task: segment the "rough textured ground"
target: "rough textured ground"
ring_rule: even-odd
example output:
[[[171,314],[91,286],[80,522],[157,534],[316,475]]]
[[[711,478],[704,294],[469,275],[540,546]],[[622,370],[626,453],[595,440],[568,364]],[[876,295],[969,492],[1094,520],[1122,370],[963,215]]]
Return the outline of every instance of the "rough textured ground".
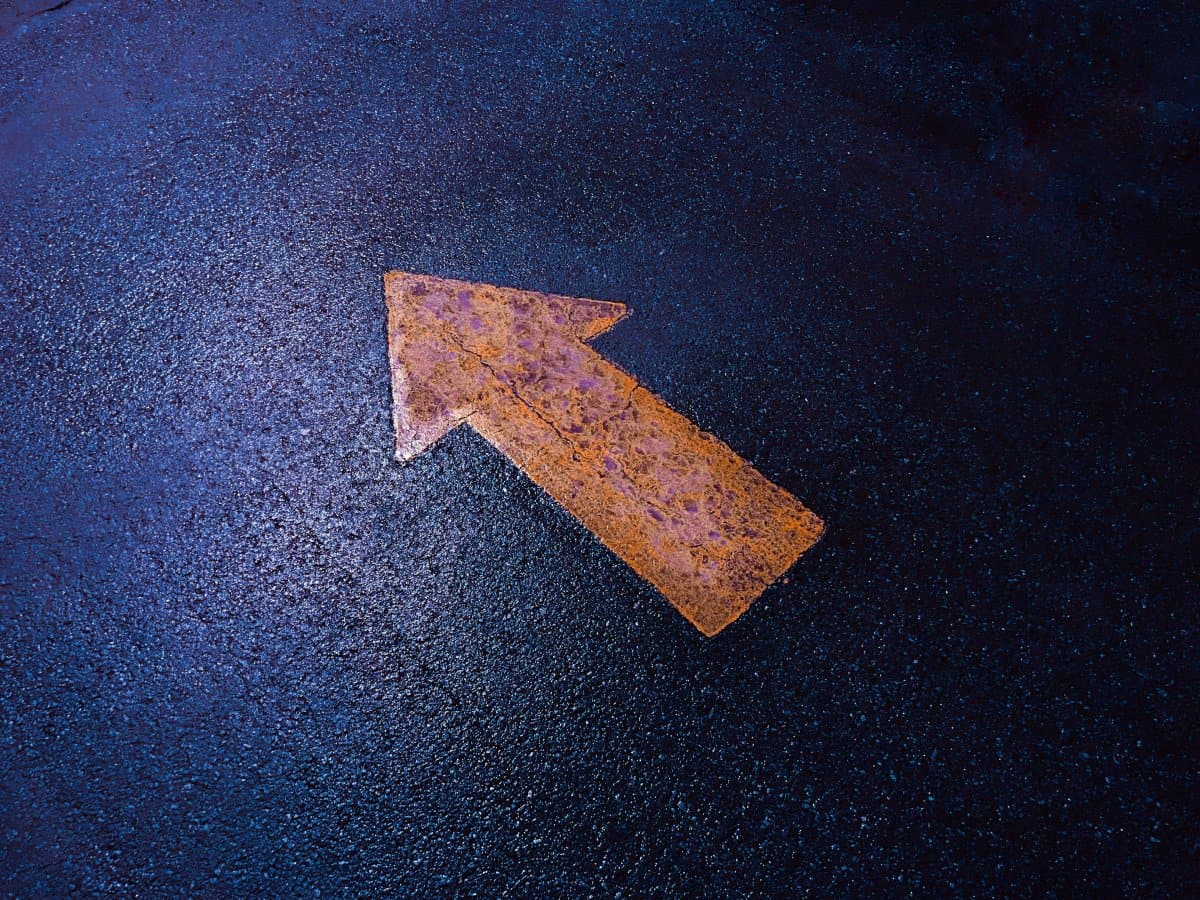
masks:
[[[1186,894],[1197,876],[1196,346],[1197,45],[1185,4],[971,3],[941,14],[874,4],[96,3],[0,4],[0,891],[21,896],[68,894],[627,896]],[[595,346],[823,516],[827,537],[735,625],[708,641],[480,437],[460,428],[409,468],[394,463],[381,273],[392,268],[628,303],[637,313]]]

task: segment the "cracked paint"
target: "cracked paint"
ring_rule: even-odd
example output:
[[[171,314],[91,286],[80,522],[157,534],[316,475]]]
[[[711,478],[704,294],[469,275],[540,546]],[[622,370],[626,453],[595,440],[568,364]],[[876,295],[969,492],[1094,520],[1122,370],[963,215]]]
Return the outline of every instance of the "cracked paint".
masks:
[[[391,271],[384,277],[398,459],[412,459],[464,421],[497,447],[641,576],[651,583],[705,635],[714,635],[739,616],[821,536],[824,523],[791,494],[769,481],[718,439],[697,427],[584,343],[618,323],[628,312],[622,304],[539,293]]]

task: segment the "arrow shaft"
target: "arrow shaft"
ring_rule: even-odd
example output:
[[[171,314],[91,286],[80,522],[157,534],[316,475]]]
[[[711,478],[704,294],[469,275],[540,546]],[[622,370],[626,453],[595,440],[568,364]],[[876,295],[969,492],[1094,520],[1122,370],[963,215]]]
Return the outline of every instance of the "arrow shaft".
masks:
[[[789,494],[771,483],[728,447],[673,410],[643,387],[634,385],[621,408],[582,429],[576,417],[560,416],[557,422],[545,411],[550,402],[532,402],[518,389],[506,384],[485,408],[470,414],[468,421],[485,438],[516,462],[528,475],[638,573],[657,588],[705,633],[713,633],[739,615],[821,535],[821,521]],[[599,374],[615,394],[629,377],[588,349],[591,376]]]

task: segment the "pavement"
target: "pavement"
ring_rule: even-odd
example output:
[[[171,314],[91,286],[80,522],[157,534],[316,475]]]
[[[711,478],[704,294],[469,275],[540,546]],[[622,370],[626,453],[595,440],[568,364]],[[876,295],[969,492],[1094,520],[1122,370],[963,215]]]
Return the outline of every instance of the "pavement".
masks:
[[[947,9],[867,3],[156,3],[10,0],[0,10],[0,894],[38,896],[1187,896],[1200,869],[1196,462],[1197,28],[1184,3],[973,3]],[[392,269],[619,302],[633,314],[593,346],[800,499],[828,524],[825,538],[718,638],[706,639],[483,438],[462,427],[405,467],[394,461],[382,273]]]

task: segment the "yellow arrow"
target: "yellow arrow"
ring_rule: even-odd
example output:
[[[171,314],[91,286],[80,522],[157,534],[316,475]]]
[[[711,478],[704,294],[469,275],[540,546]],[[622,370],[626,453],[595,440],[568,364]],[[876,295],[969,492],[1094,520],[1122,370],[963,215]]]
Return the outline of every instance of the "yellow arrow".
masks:
[[[651,583],[703,633],[711,637],[735,619],[822,534],[824,523],[789,493],[770,482],[719,440],[705,433],[584,343],[611,327],[627,314],[622,304],[545,294],[399,272],[384,275],[398,459],[407,462],[464,421],[499,449],[638,573]]]

